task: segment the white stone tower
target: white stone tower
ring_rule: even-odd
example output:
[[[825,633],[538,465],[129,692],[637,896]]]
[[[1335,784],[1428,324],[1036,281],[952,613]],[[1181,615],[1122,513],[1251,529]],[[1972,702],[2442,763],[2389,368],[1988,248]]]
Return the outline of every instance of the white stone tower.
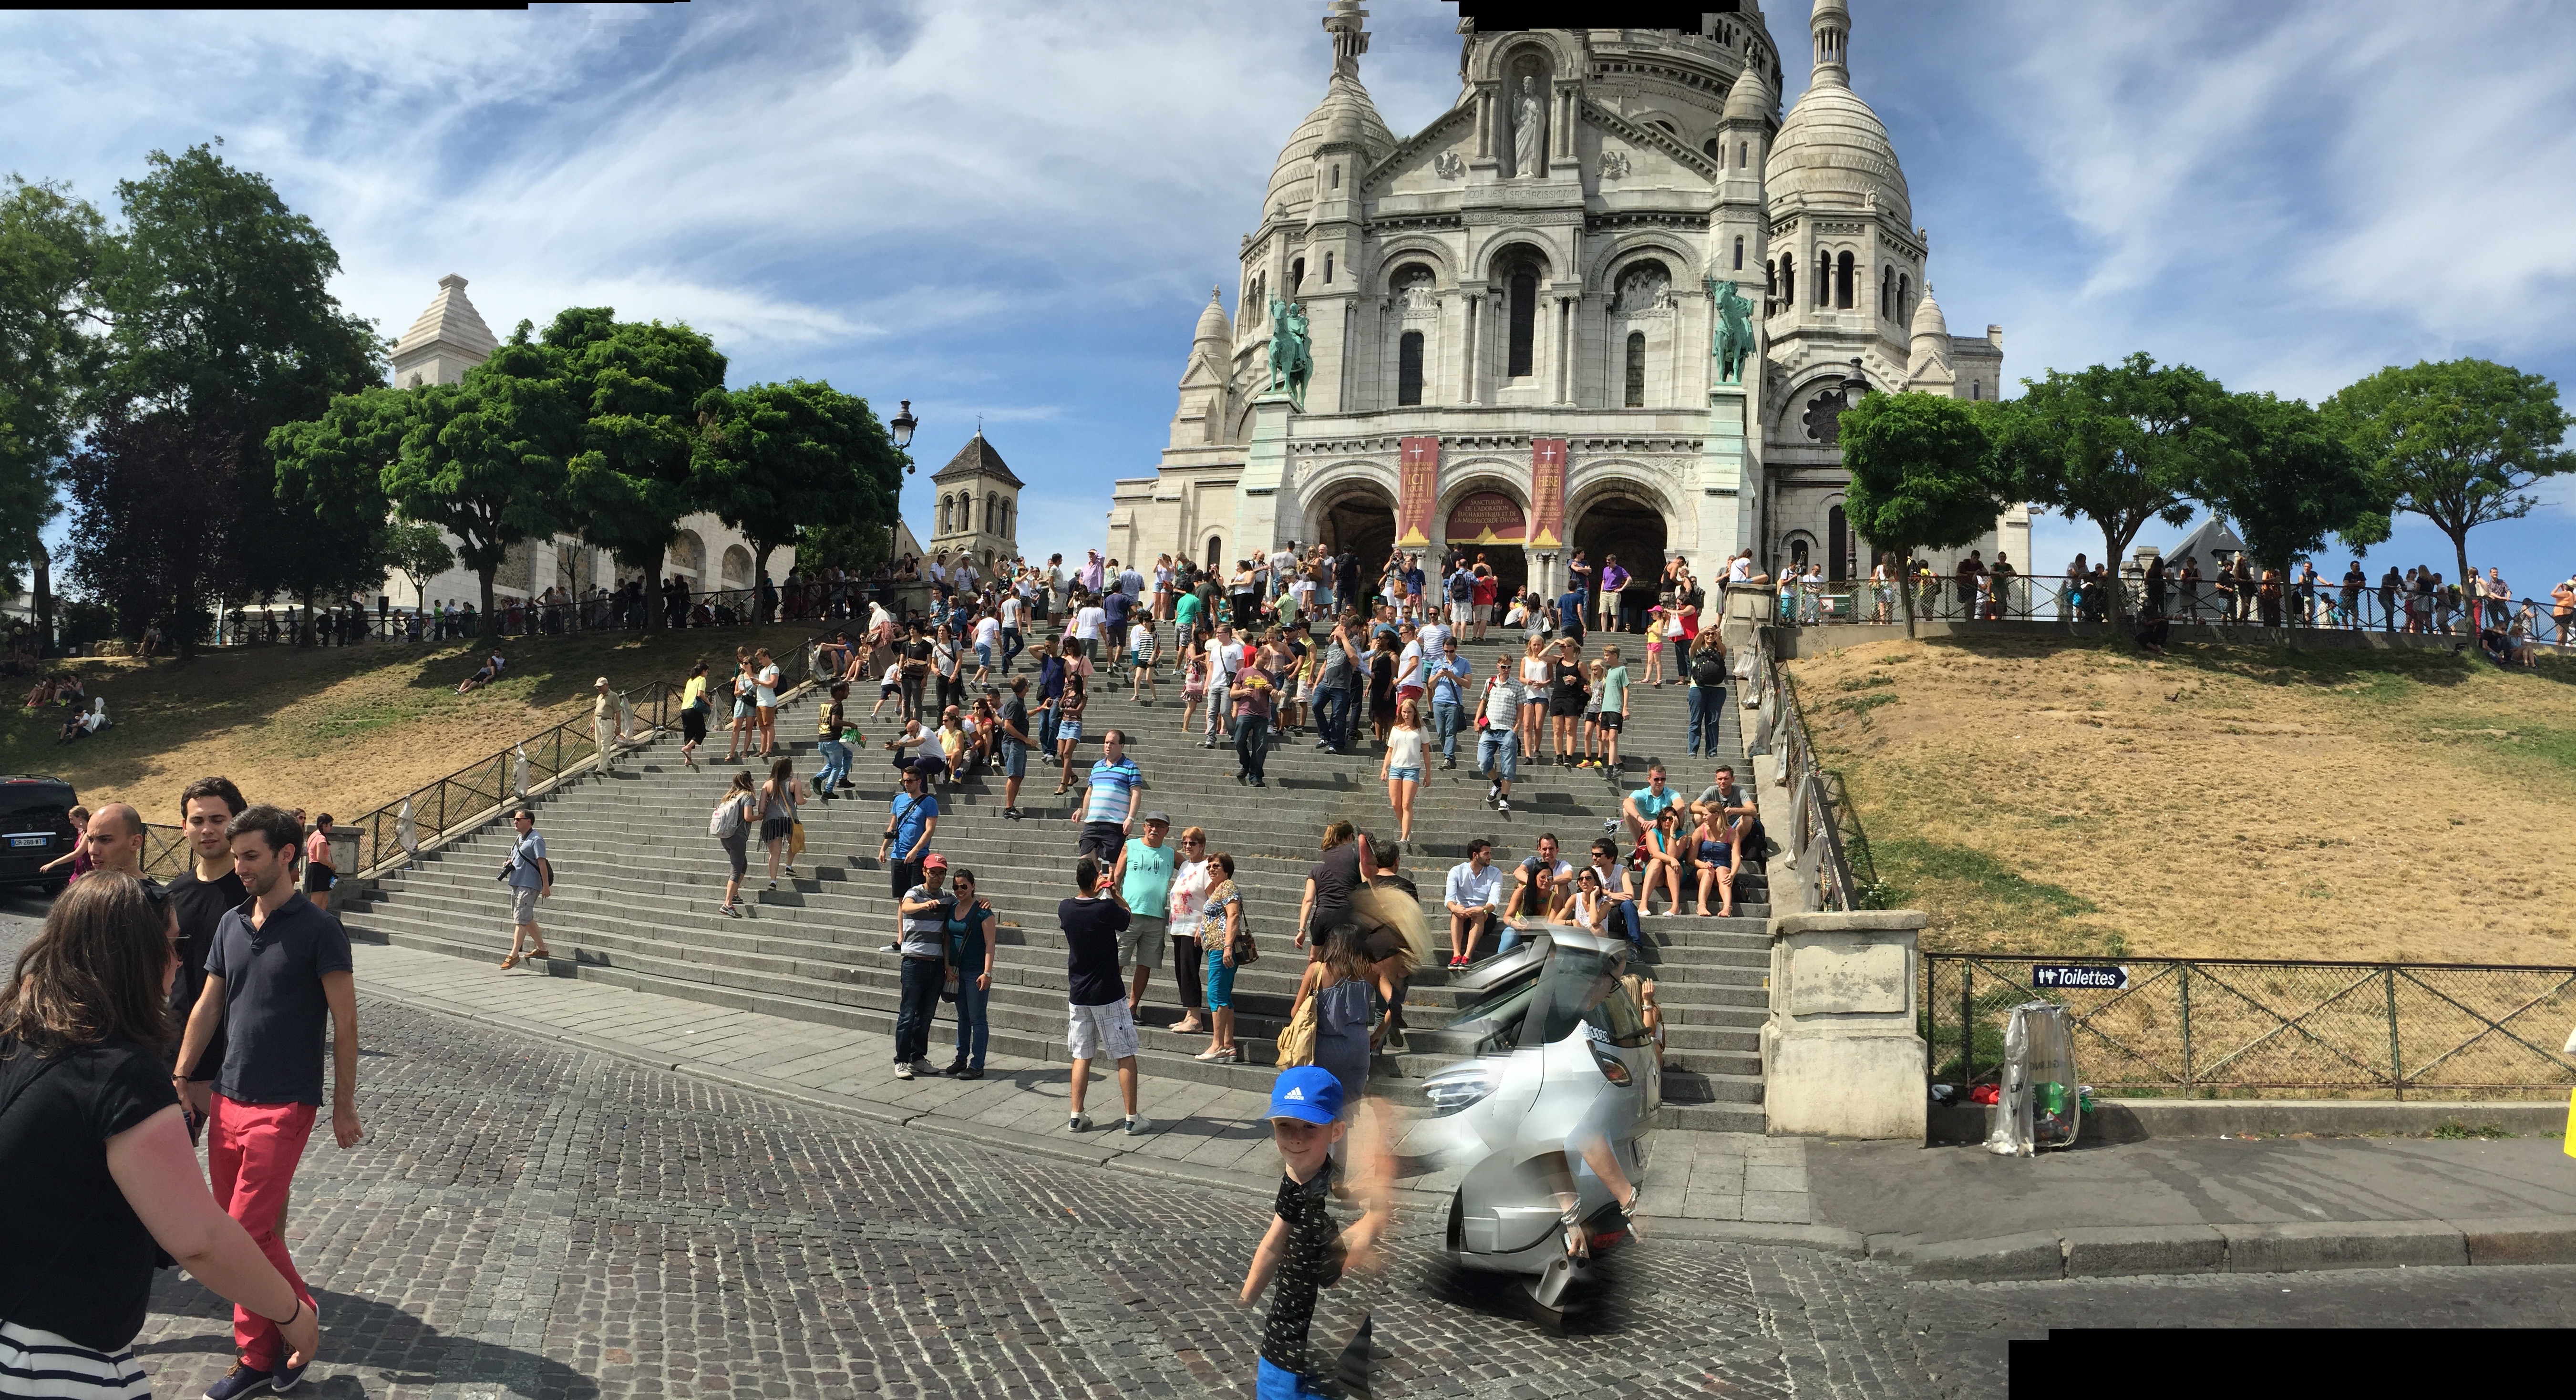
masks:
[[[468,369],[486,360],[497,347],[497,340],[465,294],[468,279],[452,273],[439,279],[437,295],[397,344],[391,354],[395,386],[405,388],[458,383]]]
[[[989,575],[998,564],[1006,566],[1016,554],[1017,499],[1023,484],[979,430],[933,480],[937,495],[930,548],[934,555],[944,550],[953,561],[962,554],[973,558],[979,570]]]

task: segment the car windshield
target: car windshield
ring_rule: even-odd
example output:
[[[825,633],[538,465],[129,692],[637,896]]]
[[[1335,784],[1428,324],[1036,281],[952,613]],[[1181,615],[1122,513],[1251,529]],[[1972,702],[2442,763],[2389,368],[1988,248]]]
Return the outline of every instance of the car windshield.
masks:
[[[1587,1022],[1617,985],[1617,979],[1625,964],[1622,957],[1556,944],[1536,987],[1528,1018],[1534,1023],[1520,1039],[1521,1043],[1552,1044],[1574,1032],[1577,1026]]]

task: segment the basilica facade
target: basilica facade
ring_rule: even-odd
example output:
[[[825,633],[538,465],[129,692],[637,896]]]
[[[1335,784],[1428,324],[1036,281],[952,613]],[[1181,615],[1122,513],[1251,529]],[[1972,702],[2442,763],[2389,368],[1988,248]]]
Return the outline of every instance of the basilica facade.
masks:
[[[1810,85],[1783,119],[1780,57],[1757,5],[1707,17],[1702,32],[1603,29],[1478,32],[1463,24],[1460,100],[1421,132],[1399,140],[1380,118],[1358,76],[1369,39],[1358,0],[1331,0],[1324,21],[1335,59],[1326,94],[1281,150],[1257,225],[1243,238],[1233,314],[1220,287],[1199,317],[1157,472],[1116,483],[1107,551],[1121,560],[1183,554],[1215,566],[1291,541],[1352,548],[1372,567],[1392,549],[1472,548],[1510,578],[1556,592],[1574,548],[1645,573],[1678,554],[1704,575],[1739,548],[1772,570],[1812,562],[1833,578],[1866,576],[1869,562],[1845,521],[1837,417],[1857,393],[1898,389],[1992,398],[2003,380],[2001,329],[1954,338],[1927,284],[1930,233],[1912,225],[1908,187],[1883,124],[1849,85],[1845,0],[1816,0],[1810,20]],[[2028,515],[2016,508],[1978,548],[2027,567]]]

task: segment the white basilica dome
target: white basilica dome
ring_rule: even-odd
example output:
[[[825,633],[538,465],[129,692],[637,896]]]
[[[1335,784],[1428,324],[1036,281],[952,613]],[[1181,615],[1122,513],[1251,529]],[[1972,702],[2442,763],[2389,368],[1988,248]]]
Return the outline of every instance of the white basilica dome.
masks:
[[[1341,172],[1346,186],[1393,151],[1398,142],[1377,111],[1364,86],[1353,76],[1336,72],[1322,101],[1299,124],[1284,146],[1273,172],[1263,207],[1265,216],[1284,208],[1293,216],[1311,206],[1317,174],[1314,157],[1327,142],[1355,144],[1366,159]]]

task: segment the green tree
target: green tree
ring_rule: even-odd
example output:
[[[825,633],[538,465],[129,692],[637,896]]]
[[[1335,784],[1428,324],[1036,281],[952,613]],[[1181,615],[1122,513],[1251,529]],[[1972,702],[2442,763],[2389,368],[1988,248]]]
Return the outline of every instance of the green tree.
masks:
[[[796,380],[777,384],[757,384],[721,394],[707,422],[699,458],[699,499],[729,525],[743,532],[753,551],[755,576],[765,574],[772,550],[799,541],[807,529],[848,528],[860,537],[885,535],[894,518],[904,460],[864,400],[838,391],[825,382]],[[800,565],[821,567],[800,553]]]
[[[2552,380],[2485,360],[2463,359],[2386,368],[2336,393],[2320,407],[2328,423],[2375,474],[2394,508],[2426,517],[2455,544],[2455,579],[2465,584],[2470,574],[2465,540],[2477,525],[2524,517],[2537,502],[2528,490],[2541,479],[2568,470],[2572,461],[2563,446],[2571,423]]]
[[[99,367],[102,344],[89,330],[87,295],[105,225],[95,208],[50,183],[29,183],[11,175],[0,188],[0,587],[12,592],[22,585],[22,569],[45,562],[40,532],[60,510],[58,492],[74,432],[78,394]],[[50,598],[39,571],[39,627],[50,624]]]
[[[2139,531],[2152,519],[2178,526],[2189,520],[2203,462],[2228,452],[2229,405],[2221,385],[2188,365],[2158,366],[2142,351],[2113,366],[2098,365],[2070,374],[2051,370],[2042,381],[2024,381],[2025,393],[1994,411],[1992,422],[1999,457],[2021,498],[2095,524],[2105,540],[2105,561],[2116,571]],[[2111,594],[2115,623],[2125,614],[2120,589]]]
[[[1961,548],[1992,530],[2012,499],[2011,481],[1999,464],[1980,407],[1935,394],[1870,393],[1840,417],[1839,437],[1850,482],[1844,504],[1851,527],[1877,550],[1910,557],[1915,550]],[[1911,588],[1905,589],[1908,635],[1915,631]]]
[[[310,220],[290,210],[262,175],[232,167],[202,144],[174,157],[156,150],[144,178],[118,184],[125,227],[101,242],[91,297],[108,324],[104,363],[90,381],[84,407],[92,416],[154,422],[183,435],[195,460],[227,464],[224,475],[159,505],[209,514],[207,537],[225,551],[170,563],[258,594],[311,582],[317,565],[293,555],[348,543],[297,503],[280,501],[268,440],[272,429],[321,414],[334,397],[381,381],[381,343],[368,324],[344,312],[327,288],[340,263],[327,238]],[[113,525],[111,519],[83,519],[79,534]],[[182,655],[193,645],[188,629],[180,628]],[[146,620],[126,614],[129,629]]]
[[[2284,400],[2265,392],[2232,395],[2228,407],[2224,448],[2205,456],[2195,495],[2233,523],[2258,564],[2288,573],[2294,560],[2322,549],[2327,534],[2337,535],[2357,553],[2389,537],[2388,502],[2376,479],[2317,411],[2301,400]]]
[[[620,564],[657,579],[679,517],[701,506],[695,469],[703,418],[720,411],[727,362],[709,338],[682,324],[616,322],[612,308],[571,308],[559,313],[540,338],[582,419],[576,443],[565,458],[565,497],[572,522],[590,542],[612,550]]]
[[[388,529],[386,548],[389,565],[415,585],[417,611],[426,612],[426,583],[455,565],[455,555],[436,526],[414,521],[398,521]]]
[[[529,341],[524,323],[488,360],[465,373],[462,383],[395,392],[411,396],[410,418],[398,451],[382,472],[383,487],[402,517],[436,526],[458,541],[457,558],[478,576],[481,612],[491,615],[495,574],[513,543],[549,536],[566,527],[567,448],[581,440],[583,421],[552,350]]]

